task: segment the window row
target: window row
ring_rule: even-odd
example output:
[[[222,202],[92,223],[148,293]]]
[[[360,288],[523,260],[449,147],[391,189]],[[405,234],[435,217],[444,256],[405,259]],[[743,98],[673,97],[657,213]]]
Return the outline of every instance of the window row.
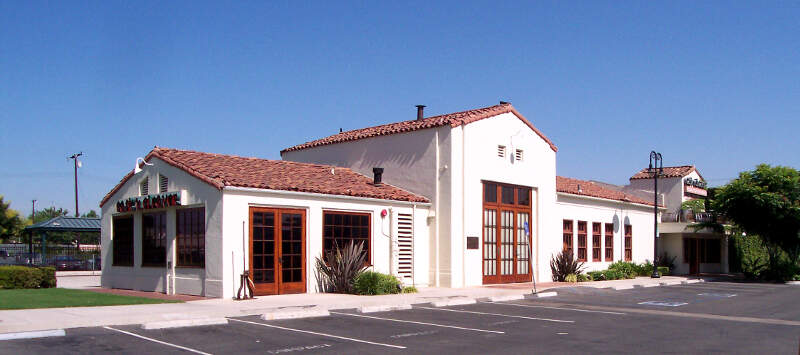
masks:
[[[613,261],[614,256],[614,252],[613,248],[614,244],[614,228],[613,223],[607,223],[593,222],[591,234],[591,261],[595,262],[606,261]],[[588,222],[584,221],[577,221],[577,260],[584,262],[589,261],[588,254],[589,250],[588,237]],[[562,230],[562,250],[574,255],[575,249],[573,246],[575,235],[574,220],[562,220],[563,227]],[[632,225],[625,225],[624,252],[624,261],[632,261]]]
[[[185,208],[176,210],[176,223],[177,267],[204,267],[205,253],[205,212],[204,207],[198,208]],[[141,220],[142,240],[142,254],[141,267],[166,267],[167,251],[166,212],[161,211],[152,213],[144,213]],[[112,223],[112,266],[134,266],[134,220],[132,215],[114,217]]]
[[[484,204],[497,204],[523,206],[530,206],[531,202],[531,188],[527,187],[518,186],[487,182],[486,182],[484,184]],[[500,197],[498,202],[498,196]]]

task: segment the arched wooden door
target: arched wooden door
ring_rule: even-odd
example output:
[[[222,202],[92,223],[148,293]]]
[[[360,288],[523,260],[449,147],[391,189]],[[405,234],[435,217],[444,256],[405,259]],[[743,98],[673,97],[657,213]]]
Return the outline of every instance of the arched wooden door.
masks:
[[[296,293],[302,293],[306,292],[305,247],[305,210],[262,208],[250,207],[250,244],[249,253],[251,276],[255,286],[255,295],[261,295]]]

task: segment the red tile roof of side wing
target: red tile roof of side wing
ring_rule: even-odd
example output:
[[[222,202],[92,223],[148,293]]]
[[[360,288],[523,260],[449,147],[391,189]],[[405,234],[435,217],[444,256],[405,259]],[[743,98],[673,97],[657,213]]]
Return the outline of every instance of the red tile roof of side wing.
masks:
[[[557,152],[557,148],[552,141],[548,138],[509,103],[504,103],[499,105],[430,117],[419,120],[412,120],[392,123],[344,132],[284,149],[280,153],[345,142],[374,137],[414,131],[448,125],[456,127],[506,113],[512,113],[520,119],[547,143],[553,151]]]
[[[156,147],[147,155],[146,160],[156,157],[168,164],[178,168],[220,190],[226,187],[237,187],[315,193],[425,203],[430,201],[426,198],[385,183],[379,186],[372,185],[372,179],[346,168],[323,165],[244,157]],[[103,199],[100,204],[101,208],[134,174],[130,171]]]
[[[566,193],[576,195],[592,197],[618,201],[627,202],[646,205],[653,206],[653,201],[646,201],[638,197],[615,190],[604,187],[589,181],[557,176],[556,179],[556,188],[557,192]]]
[[[663,167],[663,174],[659,175],[659,177],[669,178],[676,177],[684,177],[690,174],[691,172],[696,171],[702,180],[705,180],[694,165],[684,165],[686,166],[681,166]],[[645,168],[640,171],[634,175],[630,177],[630,180],[639,179],[650,179],[653,177],[651,173],[648,172],[648,168]]]

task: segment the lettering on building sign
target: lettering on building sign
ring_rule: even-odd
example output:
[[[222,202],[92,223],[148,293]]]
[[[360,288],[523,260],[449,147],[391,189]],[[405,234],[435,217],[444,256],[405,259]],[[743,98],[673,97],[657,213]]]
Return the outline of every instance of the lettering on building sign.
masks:
[[[706,188],[707,186],[706,182],[697,179],[693,179],[689,178],[684,180],[685,193],[690,194],[702,196],[707,196],[707,192]]]
[[[181,192],[169,192],[161,194],[133,197],[123,200],[117,201],[116,208],[117,212],[128,212],[142,210],[181,206]]]

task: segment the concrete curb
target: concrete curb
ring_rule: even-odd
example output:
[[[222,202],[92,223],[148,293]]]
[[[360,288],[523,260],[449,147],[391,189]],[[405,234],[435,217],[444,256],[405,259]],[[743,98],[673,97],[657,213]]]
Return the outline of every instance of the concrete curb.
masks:
[[[681,281],[668,281],[664,282],[660,282],[659,285],[662,286],[668,286],[679,285],[683,282]]]
[[[386,305],[364,306],[361,307],[357,310],[361,313],[369,313],[382,312],[400,310],[408,310],[413,308],[410,304],[400,304],[398,305]]]
[[[473,304],[477,303],[476,299],[472,298],[465,298],[455,298],[436,301],[430,303],[435,307],[440,307],[451,306],[464,305]]]
[[[689,280],[681,281],[681,284],[685,284],[683,285],[690,284],[699,283],[702,281],[694,279],[696,280]]]
[[[198,326],[215,325],[228,324],[228,319],[224,318],[201,318],[199,319],[187,319],[152,322],[142,324],[141,328],[145,330],[161,329],[174,328]]]
[[[662,285],[658,284],[638,284],[633,286],[635,287],[633,288],[645,288],[658,287]]]
[[[514,295],[498,296],[494,296],[487,298],[491,302],[498,302],[509,301],[520,300],[524,299],[524,295],[520,294],[521,295]]]
[[[536,293],[529,296],[533,298],[538,298],[553,297],[557,296],[557,292],[550,291],[552,292],[544,292]]]
[[[793,285],[800,286],[800,281],[787,281],[786,284],[789,285]]]
[[[266,320],[296,319],[300,318],[323,317],[330,316],[330,312],[326,309],[318,308],[314,308],[306,309],[285,309],[273,312],[265,313],[261,315],[261,319]]]
[[[633,289],[634,287],[634,285],[618,285],[616,286],[607,287],[614,290],[622,290]]]
[[[54,337],[65,336],[65,332],[64,329],[54,329],[56,330],[32,331],[28,332],[24,332],[6,333],[0,334],[0,341],[7,340],[23,339],[27,339],[47,337]]]

